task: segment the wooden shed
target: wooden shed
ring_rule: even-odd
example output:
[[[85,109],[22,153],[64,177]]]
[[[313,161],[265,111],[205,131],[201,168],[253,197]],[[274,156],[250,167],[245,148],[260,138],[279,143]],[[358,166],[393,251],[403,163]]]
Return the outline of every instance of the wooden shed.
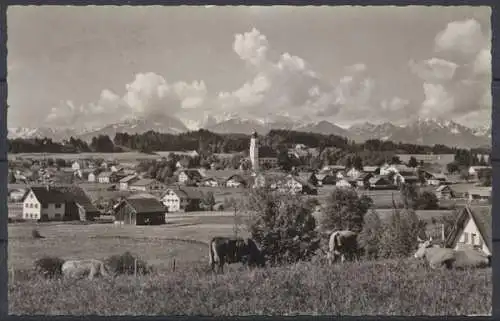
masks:
[[[165,216],[167,209],[161,202],[154,198],[144,197],[138,197],[136,198],[128,198],[122,199],[120,203],[114,208],[115,223],[121,224],[142,225],[160,225],[165,223]]]

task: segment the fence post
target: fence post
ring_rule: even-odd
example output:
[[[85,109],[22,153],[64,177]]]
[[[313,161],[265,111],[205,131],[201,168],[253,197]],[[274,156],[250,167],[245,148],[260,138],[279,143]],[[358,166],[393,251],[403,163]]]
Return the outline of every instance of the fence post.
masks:
[[[175,272],[176,266],[176,261],[174,257],[173,262],[173,272]]]
[[[443,222],[441,225],[441,237],[443,242],[444,242],[446,238],[445,235],[445,226]]]
[[[138,276],[137,275],[137,259],[134,259],[134,277]]]

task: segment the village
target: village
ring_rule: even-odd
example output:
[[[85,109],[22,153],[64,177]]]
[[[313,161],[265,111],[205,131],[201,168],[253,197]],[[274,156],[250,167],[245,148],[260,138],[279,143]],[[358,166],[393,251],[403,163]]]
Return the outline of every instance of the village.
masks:
[[[51,159],[45,155],[31,158],[14,154],[10,164],[9,205],[9,222],[31,222],[70,221],[93,222],[133,225],[163,225],[171,217],[202,214],[229,215],[234,211],[241,210],[238,201],[245,197],[254,188],[265,187],[281,192],[304,195],[317,201],[317,212],[321,212],[322,201],[335,189],[353,189],[360,195],[366,195],[373,199],[375,209],[382,214],[392,209],[394,198],[400,199],[401,185],[411,184],[434,196],[435,201],[430,200],[416,212],[424,220],[436,223],[440,216],[466,204],[489,205],[491,200],[491,166],[470,166],[465,174],[447,173],[447,165],[454,161],[454,154],[399,154],[380,166],[365,166],[328,164],[316,171],[305,165],[292,169],[287,173],[280,169],[277,157],[259,157],[258,135],[254,134],[250,139],[248,158],[240,153],[216,154],[211,157],[216,160],[204,168],[189,168],[190,159],[199,156],[197,151],[158,152],[151,155],[137,153],[136,157],[119,158],[120,154],[111,154],[106,158],[97,159],[90,155],[78,158],[59,158],[55,153]],[[169,162],[176,167],[170,177],[162,181],[153,176],[147,164]],[[317,155],[318,151],[303,144],[297,144],[288,150],[289,157],[299,159],[304,156]],[[429,224],[429,230],[444,240],[447,236],[443,234],[442,227]],[[477,228],[476,234],[480,234],[483,228]],[[480,235],[477,240],[489,237]]]

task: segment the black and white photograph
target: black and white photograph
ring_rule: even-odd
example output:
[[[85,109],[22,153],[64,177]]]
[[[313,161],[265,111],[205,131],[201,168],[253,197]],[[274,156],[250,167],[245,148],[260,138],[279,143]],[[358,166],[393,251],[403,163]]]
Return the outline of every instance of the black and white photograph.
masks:
[[[106,315],[190,316],[309,315],[488,316],[492,314],[492,197],[491,132],[492,126],[491,7],[473,6],[17,6],[7,8],[8,156],[8,296],[10,315]]]

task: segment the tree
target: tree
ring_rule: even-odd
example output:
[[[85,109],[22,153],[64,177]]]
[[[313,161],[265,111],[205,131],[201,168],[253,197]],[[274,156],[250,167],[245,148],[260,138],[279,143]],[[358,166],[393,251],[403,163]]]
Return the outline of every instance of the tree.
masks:
[[[483,170],[479,170],[477,175],[480,182],[482,186],[491,186],[492,184],[492,170],[490,169],[481,169]]]
[[[416,168],[418,165],[417,159],[413,156],[411,156],[409,160],[408,165],[409,167]]]
[[[11,171],[9,171],[8,176],[8,182],[12,184],[15,183],[16,183],[16,178],[13,172]]]
[[[433,193],[429,191],[422,191],[417,197],[415,201],[415,208],[419,210],[435,210],[439,209],[439,201],[435,193]]]
[[[363,228],[358,238],[360,247],[364,250],[364,256],[370,260],[374,260],[378,258],[379,254],[380,241],[382,236],[382,224],[379,217],[378,213],[373,209],[364,216]]]
[[[203,202],[205,206],[209,211],[213,211],[213,209],[216,203],[214,195],[212,192],[207,192],[205,195]]]
[[[455,161],[450,163],[449,163],[446,165],[448,174],[449,173],[452,174],[459,172],[460,169],[457,163]]]
[[[283,264],[296,262],[311,259],[318,249],[320,241],[317,235],[315,218],[312,214],[312,209],[302,196],[285,193],[272,192],[264,188],[260,188],[252,191],[247,201],[247,208],[252,214],[247,222],[247,226],[252,238],[256,240],[260,245],[264,255],[271,264]]]
[[[403,204],[405,209],[409,209],[410,208],[415,209],[416,207],[416,201],[418,197],[419,193],[418,189],[417,189],[416,185],[412,184],[404,183],[400,185],[400,193]]]
[[[359,155],[355,155],[352,162],[353,167],[358,170],[363,170],[363,163],[362,159]]]
[[[463,169],[460,173],[460,178],[466,181],[467,182],[471,179],[471,175],[469,173],[467,169]]]
[[[327,230],[342,230],[346,229],[359,233],[362,229],[364,215],[373,204],[373,201],[370,197],[364,196],[359,197],[355,190],[349,189],[335,189],[328,197],[325,208],[323,212],[323,217],[321,223],[323,228]]]
[[[417,247],[418,238],[423,232],[425,225],[418,220],[418,218],[413,210],[400,210],[395,207],[388,223],[383,230],[380,240],[379,254],[381,258],[404,258],[413,254]]]
[[[401,160],[400,160],[399,156],[395,155],[393,156],[392,156],[391,160],[391,164],[395,165],[400,164],[401,164]]]
[[[318,180],[316,176],[316,173],[313,172],[310,176],[308,180],[309,183],[314,186],[318,186]]]

